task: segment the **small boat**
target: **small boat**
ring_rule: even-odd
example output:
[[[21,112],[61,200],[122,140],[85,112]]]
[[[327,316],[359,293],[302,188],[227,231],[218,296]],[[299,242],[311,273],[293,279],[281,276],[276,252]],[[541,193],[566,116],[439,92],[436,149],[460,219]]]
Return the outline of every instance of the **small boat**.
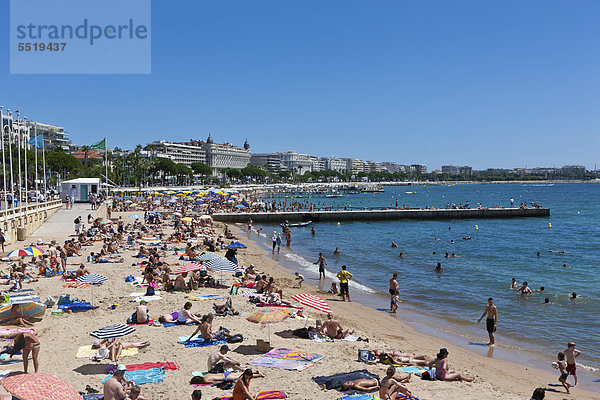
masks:
[[[326,194],[325,197],[328,198],[336,198],[343,197],[343,195],[338,193],[334,193],[330,194]]]
[[[304,227],[308,226],[312,224],[312,221],[305,221],[307,222],[293,223],[281,223],[280,226],[297,227]]]
[[[404,193],[409,194],[415,194],[418,192],[411,191],[407,191]]]

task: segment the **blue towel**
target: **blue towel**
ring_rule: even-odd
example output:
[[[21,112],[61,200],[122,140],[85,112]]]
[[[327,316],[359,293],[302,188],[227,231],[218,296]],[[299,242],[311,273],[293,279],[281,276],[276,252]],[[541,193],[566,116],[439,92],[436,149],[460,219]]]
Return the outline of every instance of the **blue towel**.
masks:
[[[96,394],[91,394],[83,395],[83,399],[86,400],[100,400],[104,398],[104,397],[102,393],[98,393]]]
[[[63,305],[59,305],[58,307],[63,310],[69,310],[75,312],[79,311],[83,311],[97,308],[97,306],[93,306],[91,303],[87,302],[74,302],[74,303]]]
[[[125,371],[125,378],[131,381],[136,385],[141,385],[149,383],[162,382],[165,378],[165,370],[164,366],[159,368],[153,368],[146,370],[129,371]],[[109,375],[103,379],[102,382],[104,384],[106,380],[114,375]]]
[[[168,328],[166,327],[181,326],[195,325],[195,323],[194,322],[186,324],[181,324],[168,322],[164,322],[163,325],[163,327]]]
[[[224,344],[228,343],[224,340],[216,341],[204,342],[206,341],[199,339],[195,339],[197,340],[183,341],[178,341],[178,343],[183,344],[184,344],[186,348],[197,347],[201,347],[220,344]]]

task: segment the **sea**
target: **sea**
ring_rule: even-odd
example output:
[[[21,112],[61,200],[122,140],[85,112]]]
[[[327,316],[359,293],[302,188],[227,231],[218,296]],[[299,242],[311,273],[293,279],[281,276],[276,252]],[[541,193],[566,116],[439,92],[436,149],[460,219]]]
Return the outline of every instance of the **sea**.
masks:
[[[496,206],[509,207],[512,198],[515,206],[535,203],[551,209],[551,216],[539,218],[372,221],[312,223],[316,235],[311,235],[311,227],[294,228],[290,248],[283,247],[277,258],[283,266],[305,274],[308,284],[319,285],[326,291],[343,264],[354,275],[349,289],[354,300],[364,302],[382,312],[387,312],[389,306],[388,283],[392,273],[398,272],[401,302],[397,316],[421,327],[452,337],[454,342],[494,356],[485,345],[488,339],[484,321],[477,323],[490,296],[498,307],[497,349],[507,349],[504,357],[516,361],[515,357],[531,359],[548,369],[559,351],[566,349],[567,342],[574,341],[582,353],[578,360],[579,367],[590,374],[592,382],[600,382],[600,223],[600,183],[514,183],[510,184],[477,184],[386,186],[384,192],[351,194],[333,198],[313,193],[295,193],[264,200],[313,204],[319,207],[362,209],[402,206],[446,208],[447,204],[491,207]],[[263,247],[270,247],[270,238],[274,230],[281,232],[280,225],[255,224],[254,229],[263,228],[259,241]],[[327,281],[319,283],[316,262],[320,251],[327,260]],[[527,281],[534,294],[524,296],[509,288],[513,276],[520,283]],[[438,274],[433,270],[439,261],[444,271]],[[336,246],[340,251],[339,256],[332,255]],[[445,257],[446,252],[457,256]],[[534,291],[543,286],[544,292]],[[574,291],[577,299],[570,298]]]

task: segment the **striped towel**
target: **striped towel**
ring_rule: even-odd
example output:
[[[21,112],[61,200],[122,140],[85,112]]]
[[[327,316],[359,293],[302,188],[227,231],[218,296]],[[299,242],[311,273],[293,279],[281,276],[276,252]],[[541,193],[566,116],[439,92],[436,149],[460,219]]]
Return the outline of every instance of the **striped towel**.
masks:
[[[63,288],[84,288],[92,285],[91,284],[91,283],[70,282],[66,282],[68,283],[63,284]]]
[[[92,348],[91,344],[87,346],[80,346],[76,355],[76,358],[90,358],[96,355],[96,350]],[[122,357],[126,356],[130,356],[138,354],[138,349],[136,348],[129,348],[127,349],[123,349],[120,356]]]

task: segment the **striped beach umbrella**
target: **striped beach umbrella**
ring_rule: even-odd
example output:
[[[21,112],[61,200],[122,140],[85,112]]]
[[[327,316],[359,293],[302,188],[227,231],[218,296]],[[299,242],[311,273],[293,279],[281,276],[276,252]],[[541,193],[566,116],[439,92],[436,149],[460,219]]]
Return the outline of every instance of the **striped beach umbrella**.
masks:
[[[190,263],[186,263],[182,266],[176,270],[175,269],[174,274],[181,274],[195,271],[200,270],[206,270],[206,266],[205,268],[202,263],[188,262]]]
[[[81,283],[100,284],[108,280],[108,278],[98,274],[86,274],[76,278],[76,281]]]
[[[33,256],[33,254],[29,251],[25,249],[17,249],[10,252],[5,256],[9,258],[15,257],[28,256]]]
[[[221,257],[216,254],[212,253],[205,253],[195,258],[199,261],[210,261],[216,259],[220,259]]]
[[[66,381],[54,375],[43,373],[32,373],[28,374],[22,374],[10,376],[1,380],[2,385],[8,392],[22,400],[83,400],[82,396]]]
[[[122,337],[130,334],[136,331],[134,328],[130,326],[122,324],[112,324],[114,325],[109,325],[94,331],[89,334],[96,339],[106,339]]]
[[[325,301],[317,296],[309,294],[300,294],[291,296],[291,299],[296,301],[302,304],[328,314],[332,312],[332,311]]]
[[[94,299],[93,294],[93,287],[98,284],[100,284],[108,280],[108,278],[98,274],[87,274],[76,278],[76,282],[83,283],[87,283],[92,284],[91,291],[91,304],[93,305],[94,301],[92,300]]]
[[[232,273],[238,271],[240,268],[234,263],[228,260],[219,257],[215,259],[208,261],[204,264],[207,268],[213,271],[228,272]]]
[[[247,320],[251,322],[258,323],[262,325],[267,325],[269,341],[270,343],[270,324],[277,323],[282,321],[289,317],[290,313],[287,309],[281,308],[262,308],[254,313],[247,317]]]
[[[145,236],[140,239],[139,242],[146,244],[153,244],[160,243],[160,239],[154,236]]]
[[[41,318],[44,316],[46,309],[46,305],[41,303],[35,302],[31,302],[15,303],[4,306],[0,308],[0,321],[6,321],[11,319],[11,313],[13,305],[17,306],[16,307],[16,311],[18,315],[27,318]]]

